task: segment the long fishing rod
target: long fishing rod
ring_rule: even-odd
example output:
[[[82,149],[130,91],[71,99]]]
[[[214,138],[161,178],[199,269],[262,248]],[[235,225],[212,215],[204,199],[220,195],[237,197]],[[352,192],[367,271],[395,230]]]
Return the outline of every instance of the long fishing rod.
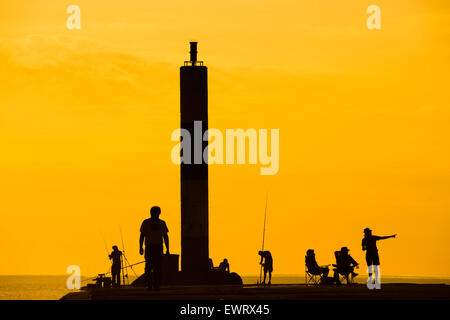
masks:
[[[125,267],[125,269],[129,267],[130,267],[133,272],[137,278],[138,276],[134,269],[133,270],[133,265],[130,264],[126,256],[124,254],[124,257],[127,265],[128,263],[128,266],[125,265],[124,269]],[[144,260],[143,262],[145,262]]]
[[[81,280],[81,282],[83,282],[97,279],[98,278],[100,274],[94,277],[88,278]],[[112,272],[110,271],[107,271],[101,275],[106,275]],[[108,270],[110,270],[109,267]]]
[[[132,268],[132,267],[146,262],[145,260],[143,261],[132,264],[128,264],[130,265],[124,267],[124,269],[128,268]],[[92,280],[96,279],[98,276],[94,277],[86,279],[81,280],[81,282]],[[111,271],[106,271],[108,272],[103,273],[103,275],[107,275],[111,273]]]
[[[124,286],[125,284],[125,277],[128,281],[128,274],[127,270],[124,270],[124,265],[125,249],[123,237],[122,230],[119,226],[120,231],[122,246],[122,252],[121,267],[123,271],[122,272],[122,277]]]
[[[121,235],[122,244],[123,252],[123,258],[125,259],[125,263],[123,267],[124,269],[128,269],[126,268],[130,267],[137,279],[138,277],[138,276],[134,269],[133,270],[133,265],[131,265],[126,256],[125,252],[124,239],[123,241],[122,229],[120,229]],[[128,271],[126,276],[128,281],[129,281],[128,276]]]
[[[145,260],[137,263],[132,264],[128,264],[130,265],[123,267],[126,268],[131,268],[136,265],[141,264],[147,262]]]
[[[104,234],[100,234],[103,240],[106,252],[106,255],[108,259],[108,261],[110,260],[109,257],[109,252],[107,244],[105,239],[103,235]]]
[[[266,196],[265,210],[264,219],[263,233],[262,242],[262,250],[260,251],[264,252],[265,233],[266,227],[266,223],[267,209],[268,197],[268,193],[267,191]],[[261,263],[260,270],[260,276],[259,283],[262,283],[262,272],[263,266]],[[262,260],[262,255],[261,258]]]

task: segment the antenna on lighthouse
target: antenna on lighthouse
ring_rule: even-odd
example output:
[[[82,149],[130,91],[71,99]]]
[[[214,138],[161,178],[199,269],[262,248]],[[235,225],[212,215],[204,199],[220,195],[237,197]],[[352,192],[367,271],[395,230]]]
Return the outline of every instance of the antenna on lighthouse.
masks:
[[[197,55],[198,51],[197,50],[197,46],[198,42],[190,42],[190,59],[189,61],[185,61],[184,64],[186,66],[203,66],[203,61],[198,61],[197,59]]]

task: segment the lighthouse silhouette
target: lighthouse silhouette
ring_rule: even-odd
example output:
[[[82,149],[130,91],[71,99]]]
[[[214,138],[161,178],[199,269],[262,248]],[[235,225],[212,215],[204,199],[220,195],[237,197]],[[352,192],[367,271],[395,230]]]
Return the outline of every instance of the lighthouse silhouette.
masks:
[[[197,61],[197,42],[190,42],[190,61],[185,61],[180,70],[180,128],[188,131],[192,141],[194,137],[195,142],[190,145],[190,155],[188,163],[181,162],[180,166],[181,204],[181,272],[175,282],[187,284],[208,284],[212,285],[233,284],[242,285],[242,278],[236,273],[221,272],[210,268],[209,259],[209,211],[208,188],[208,164],[203,155],[208,153],[208,101],[207,68],[202,61]]]
[[[208,211],[208,165],[203,159],[203,150],[207,150],[207,141],[191,143],[191,163],[181,163],[181,244],[181,268],[183,272],[187,272],[194,277],[199,276],[208,271],[209,250]],[[208,128],[208,103],[207,68],[202,61],[197,61],[197,42],[190,42],[190,60],[184,62],[184,66],[180,67],[180,128],[189,131],[191,137],[203,137]]]

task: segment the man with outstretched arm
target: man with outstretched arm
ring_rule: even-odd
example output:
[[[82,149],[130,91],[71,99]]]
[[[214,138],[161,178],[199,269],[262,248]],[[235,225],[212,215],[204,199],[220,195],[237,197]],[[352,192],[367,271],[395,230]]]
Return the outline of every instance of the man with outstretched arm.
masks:
[[[377,247],[376,243],[378,240],[382,240],[390,238],[395,238],[396,234],[388,236],[378,236],[372,235],[372,230],[368,228],[364,228],[364,237],[362,241],[362,250],[366,252],[366,261],[369,269],[368,273],[371,280],[372,274],[372,269],[374,269],[376,281],[376,283],[379,287],[378,279],[379,281],[378,266],[380,265],[380,261]]]

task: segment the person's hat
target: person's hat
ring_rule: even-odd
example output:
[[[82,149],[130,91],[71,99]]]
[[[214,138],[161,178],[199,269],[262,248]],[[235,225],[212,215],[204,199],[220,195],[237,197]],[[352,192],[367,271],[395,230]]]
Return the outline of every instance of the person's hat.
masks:
[[[364,231],[364,233],[368,233],[372,231],[370,228],[365,228]]]
[[[348,254],[349,250],[347,247],[342,247],[341,250],[341,252],[347,252]]]

